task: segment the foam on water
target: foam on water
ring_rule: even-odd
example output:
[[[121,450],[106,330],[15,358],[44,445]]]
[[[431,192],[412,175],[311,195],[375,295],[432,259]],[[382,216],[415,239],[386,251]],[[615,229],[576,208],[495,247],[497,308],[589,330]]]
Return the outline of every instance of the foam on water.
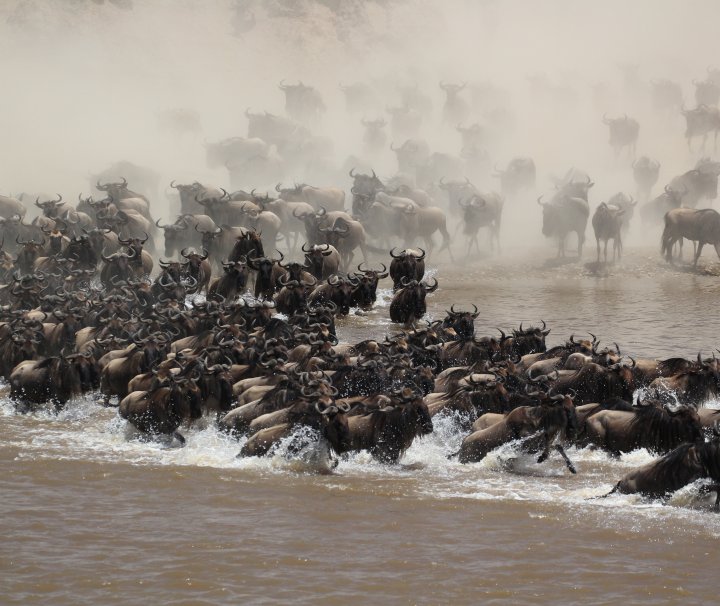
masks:
[[[8,398],[0,398],[0,420],[12,430],[5,432],[20,459],[88,460],[98,462],[177,467],[206,467],[264,474],[331,474],[335,479],[327,485],[329,490],[345,490],[349,481],[360,479],[404,494],[436,499],[467,499],[551,503],[568,507],[576,516],[592,510],[602,510],[603,524],[611,524],[616,515],[636,515],[640,526],[655,517],[697,524],[720,537],[720,519],[708,512],[714,501],[714,493],[699,495],[702,481],[686,487],[671,496],[666,505],[634,495],[614,494],[602,499],[625,473],[652,460],[655,456],[643,449],[614,458],[599,450],[568,448],[566,452],[578,469],[578,475],[571,475],[560,456],[554,452],[543,465],[536,462],[537,455],[520,454],[515,443],[507,444],[491,453],[479,463],[461,464],[448,456],[458,451],[464,434],[459,416],[441,414],[434,419],[435,432],[415,440],[398,465],[386,465],[376,462],[366,451],[341,457],[336,467],[327,447],[307,430],[300,430],[284,440],[270,457],[236,458],[246,438],[237,439],[217,429],[209,419],[191,428],[181,428],[187,444],[181,448],[174,442],[149,440],[140,435],[117,415],[117,409],[100,407],[91,394],[72,401],[58,415],[46,409],[19,415]]]

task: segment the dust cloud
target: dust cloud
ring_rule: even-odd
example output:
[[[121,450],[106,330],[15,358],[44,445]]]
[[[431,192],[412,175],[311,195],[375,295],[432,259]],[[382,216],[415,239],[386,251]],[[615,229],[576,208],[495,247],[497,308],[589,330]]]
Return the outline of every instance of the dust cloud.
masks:
[[[444,95],[439,82],[468,83],[461,95],[469,108],[464,124],[479,123],[484,135],[475,163],[464,171],[481,190],[499,189],[492,170],[516,156],[532,156],[538,168],[537,191],[526,191],[506,203],[503,240],[511,240],[513,219],[526,237],[542,243],[535,197],[552,189],[551,175],[560,176],[573,165],[589,172],[596,184],[590,196],[590,208],[619,190],[635,194],[630,156],[612,152],[602,116],[630,115],[641,123],[637,154],[655,158],[663,165],[655,196],[672,177],[691,168],[703,153],[686,149],[683,117],[679,111],[660,111],[652,104],[651,80],[668,78],[682,86],[685,107],[695,107],[693,79],[705,79],[707,67],[720,62],[716,28],[718,8],[713,0],[609,2],[558,0],[552,2],[477,0],[268,0],[264,1],[142,0],[5,0],[0,6],[0,41],[4,87],[0,117],[0,185],[3,194],[51,195],[56,191],[71,199],[91,193],[93,176],[121,159],[151,169],[159,175],[159,189],[150,193],[156,215],[169,215],[167,183],[172,179],[229,186],[228,171],[207,166],[203,142],[248,135],[245,110],[284,114],[284,96],[277,83],[303,81],[319,90],[327,110],[311,130],[323,144],[323,162],[306,162],[307,170],[280,171],[278,179],[349,188],[348,163],[374,168],[384,180],[398,172],[395,156],[388,146],[404,141],[387,129],[387,144],[375,153],[363,149],[361,119],[389,119],[387,108],[401,106],[401,90],[416,87],[427,104],[417,136],[426,140],[431,151],[459,155],[462,143],[455,125],[443,120]],[[339,84],[368,83],[375,97],[360,111],[348,112]],[[182,108],[199,120],[192,129],[162,122],[168,111]],[[244,188],[270,188],[275,182],[258,182],[248,173]]]

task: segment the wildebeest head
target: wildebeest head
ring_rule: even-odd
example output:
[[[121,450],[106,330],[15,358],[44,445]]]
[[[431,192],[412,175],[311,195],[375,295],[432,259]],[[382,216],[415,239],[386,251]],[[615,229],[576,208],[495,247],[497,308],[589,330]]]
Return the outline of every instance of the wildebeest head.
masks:
[[[374,198],[375,194],[380,191],[384,191],[385,187],[381,180],[380,180],[372,169],[372,175],[368,175],[354,172],[354,167],[349,171],[349,175],[353,180],[353,184],[350,191],[353,195],[353,212],[357,214],[362,214],[361,210],[365,210]]]
[[[42,210],[43,215],[49,218],[53,218],[57,217],[60,211],[60,207],[65,204],[62,200],[62,195],[57,193],[57,199],[40,202],[38,197],[35,201],[35,205]]]
[[[426,164],[429,158],[429,147],[425,141],[416,139],[408,139],[400,146],[396,148],[392,142],[389,148],[396,153],[399,172],[410,172]]]
[[[134,192],[129,189],[127,180],[123,177],[121,182],[109,182],[102,184],[97,180],[96,187],[98,190],[106,192],[111,199],[118,200],[135,196]]]
[[[302,401],[292,408],[297,408],[300,418],[294,420],[302,422],[320,431],[321,435],[325,438],[333,450],[338,454],[349,451],[351,444],[351,437],[346,414],[350,408],[345,404],[336,404],[331,397],[318,393],[313,393],[308,396],[316,401],[313,403]]]
[[[262,234],[253,230],[247,230],[245,233],[238,237],[228,259],[230,261],[235,261],[241,258],[264,257],[264,252],[261,237]]]
[[[358,265],[359,272],[354,274],[358,281],[357,285],[353,288],[351,305],[356,305],[363,309],[368,309],[372,307],[376,300],[376,293],[379,280],[388,276],[386,265],[382,264],[382,269],[378,270],[374,270],[370,269],[362,270],[363,263]]]
[[[396,291],[401,285],[402,278],[420,280],[424,277],[424,264],[425,252],[422,248],[417,250],[411,249],[405,249],[396,254],[394,246],[390,253],[392,260],[389,272],[394,284]]]
[[[302,250],[305,254],[305,265],[308,272],[312,274],[318,279],[322,279],[323,273],[324,258],[331,255],[332,251],[328,244],[320,245],[314,245],[307,248],[303,243]]]
[[[473,304],[474,312],[458,311],[454,311],[454,303],[449,310],[446,310],[446,316],[442,322],[443,328],[449,329],[453,329],[458,336],[462,339],[473,337],[475,332],[474,322],[479,314],[477,306]]]

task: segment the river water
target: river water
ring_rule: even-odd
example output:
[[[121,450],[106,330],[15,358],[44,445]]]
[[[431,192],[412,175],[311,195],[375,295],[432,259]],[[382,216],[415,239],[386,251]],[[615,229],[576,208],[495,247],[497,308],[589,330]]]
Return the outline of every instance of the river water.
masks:
[[[4,536],[0,546],[0,604],[272,604],[281,603],[326,604],[368,603],[401,604],[527,603],[704,602],[715,599],[720,521],[693,485],[675,494],[667,505],[630,496],[590,499],[606,493],[623,474],[653,458],[641,450],[614,459],[596,451],[568,449],[579,473],[571,477],[559,458],[540,466],[504,447],[471,466],[446,460],[463,438],[452,419],[436,420],[434,434],[416,441],[397,467],[380,466],[363,453],[341,462],[333,474],[318,474],[312,464],[288,461],[282,451],[271,459],[235,459],[241,444],[208,426],[184,430],[188,445],[180,450],[137,439],[112,409],[100,408],[89,394],[57,414],[18,415],[6,398],[0,398],[0,516]],[[606,343],[617,341],[624,354],[653,357],[711,355],[720,324],[716,310],[719,285],[712,263],[697,273],[665,267],[654,250],[637,249],[616,266],[546,263],[548,250],[491,261],[444,263],[430,270],[441,286],[428,300],[430,317],[439,318],[450,304],[478,305],[477,333],[481,335],[544,319],[551,329],[548,345],[591,331]],[[390,291],[382,290],[377,311],[338,322],[340,339],[355,341],[396,331],[387,321]]]

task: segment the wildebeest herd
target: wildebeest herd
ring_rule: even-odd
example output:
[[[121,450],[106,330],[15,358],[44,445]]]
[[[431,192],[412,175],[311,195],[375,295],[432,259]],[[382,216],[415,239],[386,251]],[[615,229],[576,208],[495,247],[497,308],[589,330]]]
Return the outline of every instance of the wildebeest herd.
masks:
[[[478,462],[496,448],[511,443],[541,463],[557,451],[573,474],[578,471],[565,451],[566,446],[601,448],[615,456],[642,447],[662,457],[622,479],[614,490],[663,496],[699,479],[708,479],[705,489],[717,491],[720,480],[719,412],[702,406],[718,394],[720,375],[717,358],[652,360],[624,357],[617,346],[601,348],[598,339],[574,339],[547,349],[548,327],[519,327],[511,333],[476,335],[478,313],[450,308],[442,319],[425,323],[426,297],[438,289],[438,279],[426,277],[425,260],[444,254],[454,261],[448,215],[467,238],[467,254],[480,250],[479,229],[486,226],[490,246],[499,250],[503,204],[536,185],[536,167],[532,158],[518,157],[496,173],[502,192],[482,192],[452,167],[454,160],[433,152],[415,131],[423,112],[422,97],[409,90],[402,107],[391,110],[393,134],[408,137],[400,147],[390,143],[405,181],[350,167],[350,209],[343,188],[296,184],[261,192],[235,188],[249,174],[263,182],[318,142],[303,125],[316,124],[325,109],[320,94],[309,85],[282,83],[289,118],[248,112],[248,135],[207,145],[208,165],[228,168],[230,189],[195,182],[170,184],[179,197],[179,215],[169,223],[153,216],[149,197],[133,189],[126,178],[93,183],[103,197],[34,199],[39,214],[29,222],[24,197],[0,196],[0,369],[19,412],[49,404],[59,411],[74,397],[93,391],[141,433],[185,443],[180,429],[211,418],[219,429],[244,440],[239,456],[267,456],[298,434],[338,457],[365,450],[382,463],[396,464],[415,439],[433,432],[435,417],[451,415],[465,439],[450,457],[464,463]],[[651,193],[659,178],[660,163],[645,157],[631,162],[643,221],[664,223],[662,251],[670,261],[686,238],[696,244],[695,264],[705,244],[713,244],[720,255],[720,216],[713,209],[695,209],[701,200],[716,198],[720,163],[703,157],[694,168],[671,180],[655,199]],[[594,182],[588,174],[573,168],[556,181],[553,195],[540,197],[543,235],[558,239],[558,255],[565,255],[567,234],[575,232],[581,256],[590,209],[588,197]],[[379,283],[391,279],[390,320],[403,328],[383,341],[338,342],[335,325],[351,313],[365,314],[375,307]],[[599,261],[602,242],[606,261],[609,239],[617,257],[637,201],[621,192],[598,205],[592,219]],[[606,119],[614,151],[634,153],[640,125],[628,116]],[[468,114],[462,86],[443,82],[445,123],[463,123]],[[385,145],[384,122],[363,120],[366,147]],[[479,127],[459,125],[465,159],[477,151]],[[694,125],[709,102],[705,96],[688,118],[688,138],[714,131]],[[371,93],[361,87],[344,86],[349,107]]]

